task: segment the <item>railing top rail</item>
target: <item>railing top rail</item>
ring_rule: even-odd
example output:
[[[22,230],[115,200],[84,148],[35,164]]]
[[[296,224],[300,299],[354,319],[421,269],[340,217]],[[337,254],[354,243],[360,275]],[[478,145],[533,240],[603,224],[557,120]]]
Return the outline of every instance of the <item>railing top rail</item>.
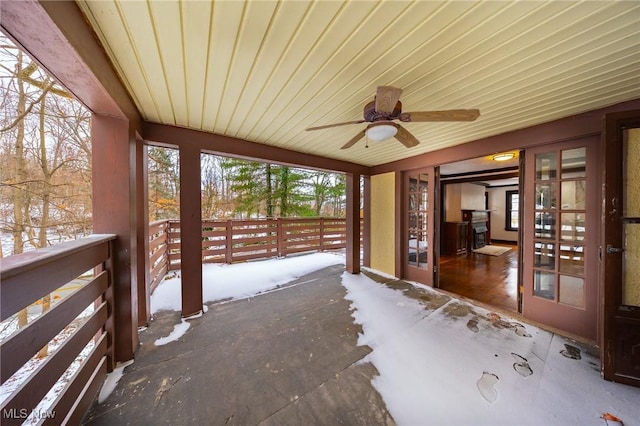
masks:
[[[149,223],[149,225],[150,227],[157,226],[164,223],[168,223],[169,221],[169,219],[161,219]]]
[[[225,222],[229,220],[236,222],[251,221],[283,220],[293,221],[300,220],[318,220],[322,219],[329,220],[345,220],[345,217],[311,216],[305,216],[301,217],[287,217],[255,218],[248,218],[244,219],[238,218],[223,219],[217,218],[203,218],[202,221],[205,222]],[[169,221],[174,222],[179,222],[179,219],[169,219]]]
[[[65,242],[55,245],[15,255],[0,259],[0,275],[2,281],[58,260],[82,251],[88,248],[96,246],[115,239],[117,236],[114,234],[94,234],[81,239]]]

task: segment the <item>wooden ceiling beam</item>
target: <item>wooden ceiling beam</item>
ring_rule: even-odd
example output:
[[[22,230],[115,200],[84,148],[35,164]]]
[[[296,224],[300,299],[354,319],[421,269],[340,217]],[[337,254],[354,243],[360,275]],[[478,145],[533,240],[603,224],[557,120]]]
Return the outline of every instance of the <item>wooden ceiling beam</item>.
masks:
[[[369,176],[370,168],[363,165],[301,152],[227,136],[196,130],[155,123],[145,122],[143,128],[145,141],[151,145],[168,146],[179,146],[183,144],[195,144],[204,152],[231,157],[257,161],[265,161],[278,164],[335,172],[352,173],[365,176]]]
[[[441,165],[450,163],[494,154],[580,138],[599,135],[602,130],[603,117],[606,113],[630,110],[640,108],[640,98],[600,109],[505,133],[422,154],[396,161],[378,165],[371,167],[371,175],[404,170],[410,170],[424,167]]]

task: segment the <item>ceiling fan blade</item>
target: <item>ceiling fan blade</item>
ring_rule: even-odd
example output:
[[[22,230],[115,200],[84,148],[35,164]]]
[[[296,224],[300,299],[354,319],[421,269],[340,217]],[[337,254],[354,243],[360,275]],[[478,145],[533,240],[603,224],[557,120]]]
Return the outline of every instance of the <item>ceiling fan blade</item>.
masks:
[[[415,146],[420,143],[417,138],[408,131],[403,127],[395,123],[393,124],[398,130],[395,136],[396,139],[402,143],[405,147],[410,148]]]
[[[392,114],[402,93],[402,89],[397,88],[389,86],[378,86],[375,99],[375,111],[387,113]]]
[[[325,125],[308,128],[305,130],[308,131],[317,130],[335,127],[352,124],[360,124],[365,122],[365,120],[357,120],[353,121],[345,122]]]
[[[361,131],[349,141],[344,145],[340,148],[342,149],[346,149],[351,147],[352,146],[365,136],[365,131],[364,129]]]
[[[435,122],[458,121],[475,121],[480,115],[479,109],[457,109],[455,110],[429,111],[408,112],[410,113],[401,114],[408,117],[408,120],[403,120],[401,121],[420,122]]]

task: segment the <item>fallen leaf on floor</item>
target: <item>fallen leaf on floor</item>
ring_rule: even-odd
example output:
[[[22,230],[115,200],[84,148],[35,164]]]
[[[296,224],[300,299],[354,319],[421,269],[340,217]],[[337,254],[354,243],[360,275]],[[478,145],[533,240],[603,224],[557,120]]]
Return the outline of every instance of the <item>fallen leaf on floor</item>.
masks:
[[[618,423],[618,425],[623,426],[625,426],[624,425],[623,421],[614,415],[610,413],[603,413],[601,417],[603,419],[604,419],[606,424],[608,425],[610,421]]]

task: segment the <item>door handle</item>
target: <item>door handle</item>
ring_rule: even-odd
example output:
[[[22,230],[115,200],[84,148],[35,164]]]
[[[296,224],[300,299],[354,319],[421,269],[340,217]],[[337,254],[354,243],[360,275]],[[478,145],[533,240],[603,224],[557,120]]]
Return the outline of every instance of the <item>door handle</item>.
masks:
[[[623,248],[620,248],[614,247],[610,244],[606,246],[607,253],[621,253],[625,251]]]

